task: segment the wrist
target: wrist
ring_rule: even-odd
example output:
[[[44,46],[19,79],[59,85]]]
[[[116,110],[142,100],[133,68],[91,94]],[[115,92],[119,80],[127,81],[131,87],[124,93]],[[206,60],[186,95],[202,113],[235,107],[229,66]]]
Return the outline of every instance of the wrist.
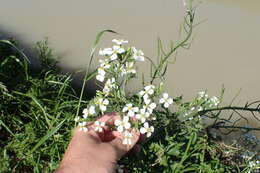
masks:
[[[84,159],[70,160],[64,160],[64,162],[62,162],[59,168],[56,173],[72,173],[70,172],[77,173],[115,173],[116,167],[116,163],[109,162],[105,162],[101,160],[97,160],[93,158],[94,159],[88,160]]]
[[[117,162],[116,152],[114,148],[112,147],[106,147],[95,142],[95,141],[91,140],[92,138],[90,134],[83,133],[79,132],[76,132],[73,137],[65,154],[57,173],[65,173],[69,172],[78,173],[93,173],[91,172],[100,173],[114,173],[115,171],[116,166]],[[101,152],[104,151],[106,152]]]

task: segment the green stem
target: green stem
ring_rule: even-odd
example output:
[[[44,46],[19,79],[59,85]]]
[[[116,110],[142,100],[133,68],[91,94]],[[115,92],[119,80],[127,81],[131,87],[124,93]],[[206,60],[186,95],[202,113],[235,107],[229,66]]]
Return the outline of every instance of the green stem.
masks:
[[[165,63],[169,58],[177,49],[185,44],[190,38],[192,34],[193,30],[193,24],[194,16],[191,11],[189,11],[187,12],[189,17],[190,17],[190,24],[188,24],[190,28],[190,29],[185,39],[175,47],[172,49],[171,49],[170,53],[169,51],[163,60],[162,60],[158,67],[158,69],[157,67],[154,73],[151,81],[149,82],[152,84],[156,78],[157,75]]]

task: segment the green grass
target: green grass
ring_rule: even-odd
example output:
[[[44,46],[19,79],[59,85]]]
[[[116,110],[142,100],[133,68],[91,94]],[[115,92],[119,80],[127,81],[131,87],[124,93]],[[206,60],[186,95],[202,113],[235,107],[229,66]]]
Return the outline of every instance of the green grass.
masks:
[[[52,57],[51,50],[47,48],[45,43],[37,43],[37,48],[42,65],[42,69],[37,71],[29,69],[25,73],[25,62],[27,66],[29,62],[9,45],[5,44],[1,44],[0,58],[0,76],[2,84],[6,89],[1,89],[0,106],[1,113],[0,120],[0,156],[0,172],[49,172],[56,168],[65,150],[70,137],[71,130],[74,126],[74,117],[76,113],[78,100],[77,94],[71,86],[71,79],[70,75],[60,75],[55,65],[55,61]]]

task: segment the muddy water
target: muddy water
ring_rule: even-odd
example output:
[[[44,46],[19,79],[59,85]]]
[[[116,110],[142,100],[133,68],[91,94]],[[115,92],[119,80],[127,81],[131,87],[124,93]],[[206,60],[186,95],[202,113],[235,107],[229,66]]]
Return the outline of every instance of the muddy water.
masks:
[[[65,69],[76,69],[85,67],[89,61],[88,56],[91,44],[95,38],[96,32],[106,29],[113,29],[123,34],[121,37],[128,39],[130,43],[143,50],[147,56],[155,57],[156,53],[156,41],[157,37],[161,38],[166,45],[170,40],[177,41],[178,31],[178,27],[183,18],[184,10],[181,0],[167,0],[163,1],[151,0],[145,0],[139,1],[135,0],[127,1],[118,0],[102,1],[100,0],[90,1],[79,0],[75,1],[57,0],[33,1],[35,0],[13,1],[8,1],[0,0],[1,4],[0,9],[0,30],[4,33],[7,31],[29,45],[46,37],[49,37],[51,47],[55,48],[57,54],[63,57],[60,64]],[[207,20],[196,28],[194,35],[194,41],[189,51],[183,50],[179,52],[177,59],[176,64],[170,66],[167,77],[166,87],[170,94],[176,96],[182,94],[186,100],[193,98],[198,91],[208,89],[209,95],[219,95],[222,84],[226,87],[225,102],[229,103],[237,92],[242,88],[241,93],[234,103],[243,105],[246,101],[252,101],[260,98],[260,70],[259,66],[260,62],[260,55],[259,51],[260,45],[260,0],[204,0],[199,6],[197,13],[197,21]],[[100,46],[106,46],[114,36],[109,35],[104,37],[104,41]],[[142,65],[142,71],[149,72],[148,64]],[[137,85],[135,84],[130,88],[134,89]]]

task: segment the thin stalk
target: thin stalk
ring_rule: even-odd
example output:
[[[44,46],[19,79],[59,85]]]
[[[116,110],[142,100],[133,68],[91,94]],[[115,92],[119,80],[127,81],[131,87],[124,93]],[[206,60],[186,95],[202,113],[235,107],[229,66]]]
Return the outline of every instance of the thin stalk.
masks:
[[[157,75],[161,69],[168,59],[177,49],[185,44],[190,38],[192,34],[193,30],[193,24],[194,16],[192,12],[192,10],[188,10],[190,11],[187,11],[188,15],[190,18],[189,24],[188,22],[187,24],[190,28],[190,29],[187,35],[183,41],[181,42],[169,52],[166,55],[159,65],[156,69],[152,77],[152,80],[149,82],[152,84],[156,78]]]
[[[77,109],[76,116],[79,116],[80,104],[81,106],[82,99],[84,92],[84,91],[86,87],[86,82],[93,77],[91,74],[90,73],[90,68],[94,58],[94,55],[97,45],[98,44],[100,39],[103,34],[107,32],[116,34],[118,33],[112,30],[104,30],[97,34],[96,39],[93,45],[89,56],[90,60],[88,65],[86,69],[86,72],[84,77],[81,91],[78,104]],[[89,76],[89,75],[92,76],[90,79]]]

